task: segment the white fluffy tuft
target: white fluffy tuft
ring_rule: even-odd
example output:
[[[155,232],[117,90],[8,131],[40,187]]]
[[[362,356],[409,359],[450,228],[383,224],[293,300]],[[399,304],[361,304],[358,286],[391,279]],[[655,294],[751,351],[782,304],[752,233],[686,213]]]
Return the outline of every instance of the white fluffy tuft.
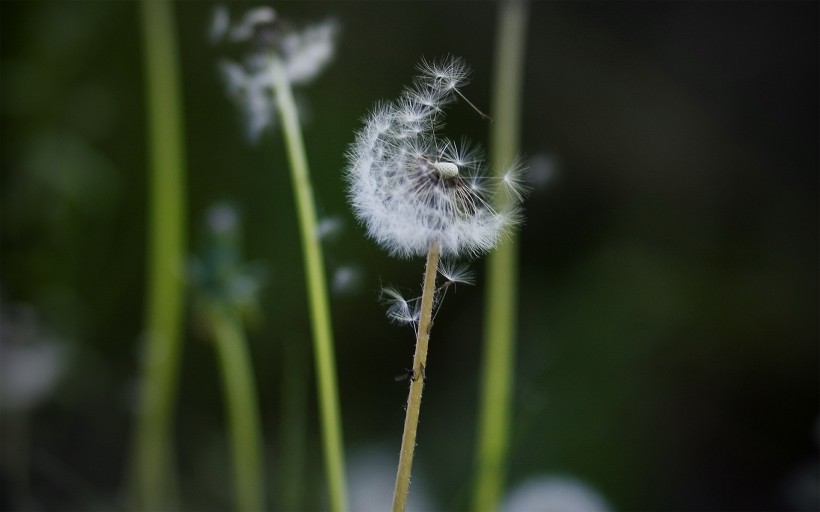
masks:
[[[459,58],[449,57],[433,62],[422,61],[419,67],[421,74],[396,102],[379,102],[369,115],[348,151],[349,164],[346,170],[350,201],[357,219],[366,227],[368,235],[393,255],[407,257],[424,255],[433,241],[439,242],[443,256],[474,256],[487,252],[496,245],[514,218],[489,206],[481,182],[485,180],[483,159],[479,150],[464,142],[459,145],[449,139],[437,137],[436,133],[442,127],[443,107],[462,96],[458,88],[467,83],[469,72],[467,65]]]

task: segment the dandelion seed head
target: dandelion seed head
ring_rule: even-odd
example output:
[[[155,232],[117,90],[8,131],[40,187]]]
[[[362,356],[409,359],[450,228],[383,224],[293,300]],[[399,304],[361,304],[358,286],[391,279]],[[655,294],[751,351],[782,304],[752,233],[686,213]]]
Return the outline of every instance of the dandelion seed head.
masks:
[[[478,255],[493,248],[515,218],[494,210],[490,205],[480,184],[485,168],[480,151],[465,141],[459,144],[436,134],[442,126],[443,107],[455,99],[454,91],[466,82],[470,70],[461,59],[450,57],[442,60],[422,63],[418,66],[422,73],[396,102],[379,102],[366,119],[347,155],[349,164],[346,170],[350,201],[357,219],[365,226],[369,236],[393,255],[407,257],[425,254],[431,242],[438,242],[443,256]]]

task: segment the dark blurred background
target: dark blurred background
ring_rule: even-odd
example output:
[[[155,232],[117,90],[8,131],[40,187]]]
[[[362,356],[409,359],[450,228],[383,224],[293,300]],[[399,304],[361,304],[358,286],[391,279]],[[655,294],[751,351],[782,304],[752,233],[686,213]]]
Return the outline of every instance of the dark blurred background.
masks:
[[[818,510],[819,385],[818,333],[818,2],[532,2],[527,42],[522,151],[531,166],[532,187],[521,232],[521,305],[509,486],[544,472],[571,475],[593,488],[617,511]],[[3,342],[2,509],[103,510],[120,509],[142,339],[145,280],[146,128],[139,6],[135,2],[37,1],[0,4],[2,67],[2,338]],[[493,2],[348,2],[276,2],[276,11],[300,24],[335,17],[342,27],[334,62],[313,84],[302,89],[306,141],[320,215],[342,220],[343,232],[325,245],[329,277],[344,268],[360,272],[358,286],[339,288],[332,303],[345,439],[348,453],[398,453],[407,383],[394,380],[411,363],[412,330],[390,326],[377,299],[381,282],[412,289],[420,282],[423,262],[391,259],[363,235],[346,204],[342,173],[346,148],[373,102],[398,96],[421,56],[460,55],[474,67],[473,83],[463,91],[480,109],[489,109],[496,10]],[[206,38],[214,4],[207,2],[175,3],[184,89],[191,251],[201,242],[201,216],[216,200],[233,200],[245,220],[245,254],[268,269],[259,320],[249,331],[265,425],[271,493],[276,500],[289,469],[279,465],[286,402],[305,405],[306,495],[320,493],[323,483],[310,360],[310,337],[296,220],[280,133],[274,130],[251,146],[214,66],[220,54]],[[414,480],[436,510],[463,510],[468,502],[473,463],[483,300],[483,262],[475,261],[479,284],[448,296],[433,332]],[[232,508],[222,397],[213,347],[187,324],[176,432],[183,502],[188,510],[226,510]],[[447,133],[487,144],[488,123],[461,104],[448,113]],[[283,361],[305,368],[302,380],[284,387]],[[232,15],[258,4],[230,3]]]

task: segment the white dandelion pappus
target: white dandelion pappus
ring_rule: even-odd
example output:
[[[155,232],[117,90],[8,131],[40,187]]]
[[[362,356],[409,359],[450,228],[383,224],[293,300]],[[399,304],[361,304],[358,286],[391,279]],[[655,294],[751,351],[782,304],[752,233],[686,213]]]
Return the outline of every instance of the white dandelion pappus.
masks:
[[[434,62],[422,61],[418,68],[421,72],[396,102],[379,102],[369,115],[348,152],[349,164],[346,171],[350,200],[357,218],[366,228],[368,235],[392,255],[403,257],[426,255],[431,243],[438,242],[442,256],[477,255],[489,251],[498,243],[506,228],[517,221],[513,211],[497,212],[491,207],[481,185],[485,167],[479,153],[464,141],[460,146],[451,140],[435,135],[443,126],[443,107],[463,97],[458,88],[467,83],[469,72],[467,65],[460,58],[448,57]]]
[[[388,306],[387,311],[387,315],[390,320],[399,324],[408,324],[417,325],[420,313],[419,306],[420,299],[406,300],[399,290],[392,286],[387,286],[382,289],[382,300]]]
[[[446,280],[445,284],[450,283],[469,285],[475,285],[475,273],[466,265],[446,261],[442,261],[438,269],[438,273]]]

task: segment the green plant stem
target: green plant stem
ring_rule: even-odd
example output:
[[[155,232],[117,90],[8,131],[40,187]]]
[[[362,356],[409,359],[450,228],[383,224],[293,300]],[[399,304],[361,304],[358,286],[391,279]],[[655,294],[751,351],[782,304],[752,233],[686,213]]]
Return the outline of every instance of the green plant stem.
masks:
[[[331,509],[336,512],[347,510],[346,484],[337,381],[327,287],[322,253],[318,235],[316,212],[304,146],[295,103],[292,94],[290,83],[280,63],[275,58],[272,62],[276,95],[291,171],[293,189],[300,227],[312,326],[317,384],[326,469]]]
[[[222,379],[229,417],[231,445],[233,459],[236,502],[236,510],[240,512],[259,512],[265,509],[264,494],[263,444],[257,394],[255,389],[254,374],[243,330],[237,313],[222,305],[215,304],[210,306],[208,315],[222,372]]]
[[[398,467],[393,500],[393,512],[404,512],[406,507],[419,418],[421,400],[425,377],[425,372],[435,290],[436,277],[440,253],[438,242],[432,242],[429,247],[423,282],[423,290],[413,369],[408,399]]]
[[[512,237],[503,243],[489,256],[487,270],[488,288],[485,309],[485,329],[477,454],[477,471],[473,501],[473,511],[496,510],[499,505],[504,485],[509,438],[516,327],[518,267],[518,245]],[[518,152],[521,96],[527,13],[527,6],[524,0],[506,0],[500,3],[492,113],[495,122],[492,126],[490,154],[494,163],[514,161]],[[495,207],[500,211],[506,207],[506,198],[501,197]]]
[[[132,494],[134,508],[141,510],[160,510],[168,508],[174,479],[171,463],[171,435],[181,346],[182,275],[185,246],[184,242],[186,201],[185,196],[183,133],[178,59],[172,5],[168,0],[145,0],[141,2],[148,116],[148,138],[150,157],[149,194],[149,233],[147,263],[146,343],[141,394],[133,447]]]
[[[282,467],[288,468],[279,477],[281,492],[280,510],[288,511],[304,510],[306,454],[308,404],[309,400],[309,387],[304,377],[309,374],[306,346],[300,343],[293,343],[283,339],[282,348],[282,356],[283,366],[281,392],[281,439],[278,459]]]

